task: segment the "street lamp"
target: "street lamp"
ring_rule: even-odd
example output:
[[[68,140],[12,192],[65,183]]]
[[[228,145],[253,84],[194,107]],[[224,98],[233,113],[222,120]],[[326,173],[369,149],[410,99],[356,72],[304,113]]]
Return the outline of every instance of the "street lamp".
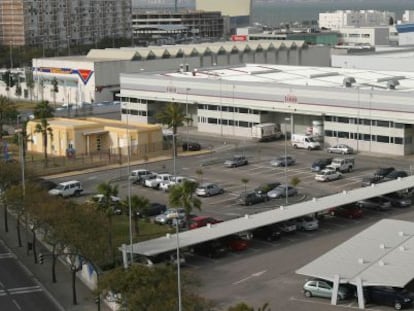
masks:
[[[189,125],[190,117],[189,119],[188,100],[188,91],[192,90],[190,88],[186,88],[186,120],[187,118],[186,127],[186,134],[187,138],[186,136],[187,145],[188,147],[189,139]]]
[[[285,118],[284,126],[285,138],[285,144],[284,149],[285,155],[284,164],[285,184],[285,200],[286,206],[288,203],[288,187],[287,168],[287,129],[286,125],[289,120],[290,122],[290,118]]]
[[[179,234],[179,217],[178,210],[173,217],[175,218],[176,236],[176,251],[177,271],[177,283],[178,303],[178,311],[182,311],[181,289],[180,262],[180,253]]]

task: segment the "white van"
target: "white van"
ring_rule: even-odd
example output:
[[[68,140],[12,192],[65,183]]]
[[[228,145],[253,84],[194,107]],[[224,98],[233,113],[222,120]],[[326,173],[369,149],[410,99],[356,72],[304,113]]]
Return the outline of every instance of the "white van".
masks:
[[[312,136],[299,134],[292,134],[291,143],[294,148],[300,148],[310,150],[320,149],[321,148],[320,143],[315,140]]]
[[[73,181],[63,182],[59,183],[56,188],[49,190],[49,194],[51,195],[64,197],[75,196],[79,196],[83,190],[82,186],[80,182],[75,180],[71,180]]]

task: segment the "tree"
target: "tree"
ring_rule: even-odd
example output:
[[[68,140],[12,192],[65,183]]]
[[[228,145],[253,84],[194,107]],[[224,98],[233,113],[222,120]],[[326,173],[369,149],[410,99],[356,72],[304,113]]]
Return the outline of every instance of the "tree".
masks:
[[[133,265],[127,269],[119,268],[113,270],[102,277],[99,285],[98,292],[105,294],[109,292],[119,294],[117,302],[128,310],[133,311],[154,311],[177,310],[178,299],[177,290],[177,275],[173,266],[163,265],[150,268],[142,265]],[[205,311],[212,310],[213,303],[204,299],[192,292],[196,283],[193,276],[189,276],[184,273],[181,284],[182,302],[182,310],[195,311]]]
[[[149,208],[150,204],[149,200],[143,196],[133,195],[132,195],[130,199],[131,201],[131,209],[132,215],[134,222],[134,233],[135,235],[139,234],[139,228],[138,223],[139,215],[146,215],[146,210]],[[128,205],[129,201],[128,197],[127,200],[124,204],[129,207]]]
[[[177,141],[176,140],[177,128],[183,126],[186,117],[184,107],[182,104],[177,103],[173,102],[174,103],[168,103],[161,111],[156,114],[156,119],[158,119],[163,125],[167,125],[168,128],[172,129],[173,133],[173,140]],[[177,145],[175,142],[175,147],[173,151],[175,156],[177,153]]]
[[[20,171],[20,167],[18,163],[8,163],[4,162],[0,162],[0,202],[3,206],[4,218],[5,231],[8,232],[8,202],[6,199],[5,195],[10,186],[14,185],[18,185],[21,179]]]
[[[35,132],[37,133],[41,133],[43,142],[44,155],[45,161],[45,166],[47,166],[48,155],[47,151],[48,143],[48,135],[52,139],[53,135],[53,131],[48,122],[48,118],[54,117],[54,108],[50,106],[49,101],[40,101],[34,109],[34,113],[35,119],[39,119],[39,121],[36,125]]]
[[[29,90],[30,100],[31,102],[33,99],[33,92],[35,84],[34,83],[33,75],[33,71],[26,68],[25,71],[25,76],[26,84]]]
[[[58,81],[55,76],[51,82],[52,84],[52,88],[53,96],[54,106],[56,109],[56,95],[59,91],[58,85]]]
[[[3,136],[3,128],[4,122],[8,119],[10,119],[11,115],[17,115],[16,105],[12,102],[6,97],[2,95],[0,95],[0,140]]]
[[[247,178],[242,178],[241,181],[244,185],[244,192],[248,191],[247,190],[247,184],[249,181],[249,179]]]
[[[188,222],[191,212],[195,209],[201,210],[201,200],[194,196],[194,193],[198,185],[198,184],[192,181],[186,180],[183,183],[175,185],[171,189],[169,196],[169,201],[170,205],[177,208],[179,207],[184,208],[186,217],[186,225],[188,229],[190,223]]]
[[[229,311],[254,311],[256,310],[254,308],[249,306],[245,303],[238,303],[237,305],[229,307],[228,310]],[[271,311],[268,303],[265,303],[260,307],[256,309],[258,311]]]
[[[97,190],[99,194],[104,195],[100,203],[98,203],[98,209],[102,211],[105,216],[106,216],[108,224],[108,244],[110,253],[112,258],[112,262],[115,262],[115,256],[113,246],[112,227],[112,218],[114,214],[114,210],[112,204],[112,196],[118,196],[118,185],[111,185],[110,182],[103,182],[97,186]]]

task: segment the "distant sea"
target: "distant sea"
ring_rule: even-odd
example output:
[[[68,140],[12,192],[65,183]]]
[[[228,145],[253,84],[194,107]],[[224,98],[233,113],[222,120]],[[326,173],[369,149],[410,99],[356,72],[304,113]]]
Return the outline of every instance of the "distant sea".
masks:
[[[405,10],[414,10],[414,0],[318,0],[300,0],[294,1],[290,0],[266,1],[262,0],[258,1],[253,0],[251,19],[252,24],[256,22],[262,24],[269,26],[278,26],[282,23],[309,21],[318,20],[320,12],[331,12],[337,10],[367,10],[369,9],[383,11],[390,11],[396,13],[396,19],[400,20]]]

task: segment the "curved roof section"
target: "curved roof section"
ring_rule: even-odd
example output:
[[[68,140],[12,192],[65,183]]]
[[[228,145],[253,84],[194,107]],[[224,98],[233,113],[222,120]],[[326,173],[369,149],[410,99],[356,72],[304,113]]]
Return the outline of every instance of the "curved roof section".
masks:
[[[204,43],[195,45],[182,45],[160,46],[138,47],[132,47],[116,49],[112,48],[102,49],[91,49],[87,55],[87,58],[94,59],[128,60],[154,58],[174,58],[186,56],[192,56],[195,54],[203,55],[213,53],[217,54],[224,53],[228,53],[243,52],[251,50],[285,49],[294,49],[307,46],[304,41],[277,41],[259,40],[257,41],[233,42],[232,41],[208,43]]]

